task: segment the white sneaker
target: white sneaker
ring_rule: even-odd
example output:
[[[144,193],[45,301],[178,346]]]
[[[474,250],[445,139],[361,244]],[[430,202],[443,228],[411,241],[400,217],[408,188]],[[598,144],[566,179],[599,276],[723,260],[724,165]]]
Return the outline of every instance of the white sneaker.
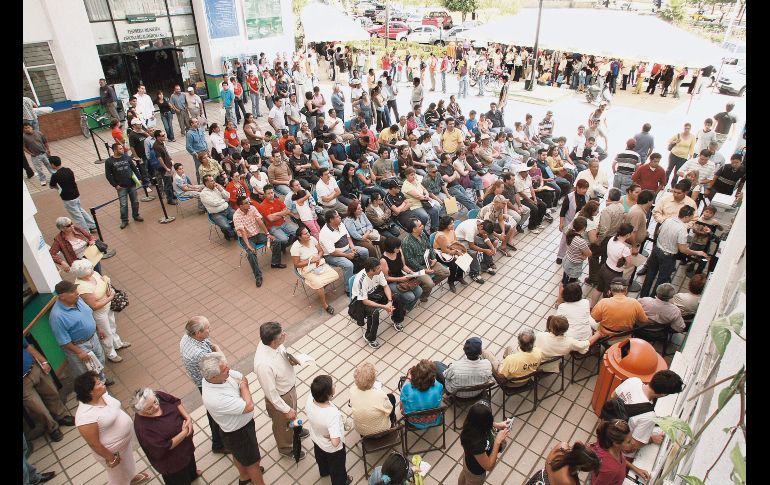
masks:
[[[368,345],[373,348],[375,349],[380,347],[380,343],[375,339],[376,340],[370,341],[367,340]]]
[[[47,181],[41,181],[41,186],[45,186],[47,185]]]
[[[540,234],[542,232],[542,228],[541,230],[538,226],[538,228],[533,229],[529,231],[530,233],[535,234]]]

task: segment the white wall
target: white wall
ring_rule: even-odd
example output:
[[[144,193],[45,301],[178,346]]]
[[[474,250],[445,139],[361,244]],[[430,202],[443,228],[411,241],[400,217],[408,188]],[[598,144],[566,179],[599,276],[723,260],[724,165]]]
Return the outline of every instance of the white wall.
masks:
[[[192,0],[201,51],[206,73],[214,75],[222,74],[222,56],[256,55],[263,52],[269,56],[273,55],[277,52],[292,52],[294,48],[294,33],[296,22],[291,6],[291,0],[281,0],[284,34],[280,36],[257,40],[248,40],[246,36],[242,0],[235,0],[236,11],[240,31],[238,37],[211,39],[209,35],[204,0]],[[216,96],[215,92],[210,95]]]
[[[44,9],[40,0],[25,0],[23,4],[23,44],[50,41],[52,38],[51,27]]]
[[[34,217],[37,210],[25,184],[22,181],[23,189],[23,261],[36,288],[39,293],[53,293],[54,287],[61,279],[58,271],[49,252],[49,245],[45,243]]]

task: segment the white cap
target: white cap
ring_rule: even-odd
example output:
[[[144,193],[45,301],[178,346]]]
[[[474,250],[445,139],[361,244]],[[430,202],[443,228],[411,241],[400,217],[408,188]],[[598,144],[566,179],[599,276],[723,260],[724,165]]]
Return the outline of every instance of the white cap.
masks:
[[[188,91],[194,92],[194,88],[191,86],[187,88],[187,92]]]
[[[491,137],[488,134],[484,133],[485,134],[481,134],[480,140],[483,140],[488,139]]]

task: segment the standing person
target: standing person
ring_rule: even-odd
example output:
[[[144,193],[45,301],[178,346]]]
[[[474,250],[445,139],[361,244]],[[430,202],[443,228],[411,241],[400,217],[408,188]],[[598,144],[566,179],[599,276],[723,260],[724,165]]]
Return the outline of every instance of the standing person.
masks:
[[[243,101],[244,90],[242,85],[235,77],[231,77],[230,80],[234,97],[235,110],[237,122],[237,124],[240,124],[242,116],[245,116],[246,110]]]
[[[155,141],[152,148],[159,163],[157,170],[158,185],[165,194],[169,205],[177,205],[176,196],[174,192],[173,180],[174,176],[174,163],[167,150],[165,144],[165,134],[160,130],[155,130],[154,135]]]
[[[410,106],[413,107],[417,105],[422,105],[424,98],[423,88],[420,82],[420,78],[415,76],[412,80],[413,87],[410,100]]]
[[[37,351],[34,346],[29,345],[26,338],[22,337],[22,361],[23,407],[32,418],[42,418],[45,424],[46,431],[52,441],[58,442],[64,439],[60,426],[74,426],[74,419],[62,402],[55,385],[49,374],[51,370],[51,366],[42,354]]]
[[[39,123],[37,114],[34,110],[38,105],[31,99],[27,97],[23,97],[23,122],[27,122],[30,123],[35,131],[39,131]]]
[[[440,66],[439,68],[441,79],[442,90],[442,94],[446,94],[446,77],[448,73],[451,69],[451,62],[449,57],[446,53],[442,58],[440,62]]]
[[[601,462],[600,467],[591,474],[591,485],[623,485],[628,469],[632,471],[646,482],[650,480],[650,473],[636,466],[625,458],[622,451],[630,445],[633,439],[628,422],[619,419],[601,420],[597,427],[597,441],[588,445],[595,452]]]
[[[59,195],[63,202],[65,208],[76,226],[89,230],[92,234],[96,232],[96,225],[91,215],[82,208],[79,197],[80,195],[73,171],[67,167],[62,167],[62,162],[60,157],[51,157],[50,161],[55,171],[51,176],[50,183],[50,188],[59,190]]]
[[[37,471],[36,467],[27,461],[27,457],[29,453],[26,436],[23,433],[23,484],[26,485],[38,484],[47,482],[55,478],[56,472],[50,471],[41,473]]]
[[[337,407],[331,400],[336,394],[336,388],[330,375],[318,375],[313,380],[310,387],[312,399],[308,399],[305,410],[308,417],[311,439],[314,445],[314,452],[320,476],[322,477],[330,476],[331,485],[350,485],[354,479],[346,471],[346,447],[344,441],[345,433],[343,415]]]
[[[34,128],[32,123],[24,120],[23,127],[23,146],[25,153],[29,154],[38,176],[41,186],[47,185],[47,180],[42,168],[45,168],[51,174],[55,173],[49,161],[50,149],[47,139],[44,134]]]
[[[559,485],[580,485],[580,480],[577,472],[592,472],[599,469],[601,462],[594,451],[581,442],[578,441],[571,445],[566,442],[562,442],[553,447],[546,458],[543,468],[537,471],[524,485],[548,484]]]
[[[199,155],[201,152],[208,153],[208,143],[206,140],[205,130],[201,125],[199,117],[192,117],[190,120],[190,127],[187,132],[186,137],[186,151],[192,156],[195,166],[196,180],[199,185],[201,183],[200,172],[200,157]]]
[[[212,352],[202,357],[200,364],[202,378],[202,398],[205,408],[221,428],[223,444],[232,451],[233,461],[239,473],[239,484],[247,484],[250,480],[253,485],[265,485],[260,464],[261,456],[256,434],[256,426],[253,413],[254,405],[248,381],[240,372],[230,369],[224,354],[220,352]]]
[[[180,85],[175,85],[173,93],[170,97],[169,102],[171,109],[175,113],[180,129],[181,135],[185,137],[189,124],[189,117],[187,109],[186,97],[184,93],[182,93]],[[171,131],[167,128],[169,132]]]
[[[497,105],[500,111],[503,112],[508,100],[509,80],[509,76],[506,74],[502,74],[502,83]],[[548,111],[546,116],[550,119],[551,111]],[[550,133],[548,137],[550,141]],[[552,123],[551,128],[552,130]]]
[[[340,84],[335,84],[333,88],[333,92],[331,98],[332,106],[339,118],[344,122],[345,118],[344,116],[345,110],[345,96]]]
[[[469,84],[468,75],[468,67],[466,59],[461,59],[457,65],[458,71],[458,98],[463,98],[467,97],[468,93]]]
[[[236,116],[235,111],[235,97],[233,92],[227,80],[224,80],[221,85],[222,90],[220,96],[222,100],[222,104],[224,111],[225,122],[235,120]]]
[[[642,190],[651,190],[655,195],[665,187],[667,179],[665,174],[665,170],[660,166],[661,154],[657,153],[652,153],[649,157],[649,161],[643,165],[638,166],[631,178],[632,182],[639,184]]]
[[[397,104],[397,98],[399,91],[391,76],[387,76],[386,81],[382,88],[382,92],[386,99],[386,109],[388,112],[392,110],[394,114],[394,121],[400,118],[398,111]]]
[[[146,148],[147,145],[151,146],[152,142],[148,141],[150,133],[143,127],[140,119],[138,117],[130,119],[130,129],[128,133],[129,148],[131,149],[131,158],[136,165],[140,173],[139,179],[143,181],[149,181],[149,175],[147,171],[148,151]]]
[[[650,134],[651,126],[649,123],[645,123],[642,127],[642,131],[634,136],[635,145],[632,149],[639,155],[641,163],[644,163],[650,155],[654,149],[654,137]]]
[[[260,82],[258,77],[254,70],[249,70],[248,76],[246,80],[249,88],[249,98],[252,105],[251,109],[252,113],[255,117],[260,117],[260,106],[259,102],[260,96]]]
[[[272,430],[280,455],[287,457],[292,457],[292,444],[294,431],[287,425],[297,417],[297,406],[296,375],[293,365],[292,358],[285,348],[286,333],[278,322],[266,322],[259,326],[260,342],[257,347],[253,362],[255,374],[264,393],[266,410],[272,421]],[[310,434],[307,430],[302,430],[302,439]],[[305,458],[305,450],[300,450],[300,459]]]
[[[212,352],[221,352],[220,347],[210,341],[211,326],[209,320],[204,316],[192,316],[185,325],[185,332],[180,341],[180,352],[185,371],[202,395],[202,377],[200,364],[203,357]],[[231,452],[225,448],[222,439],[222,433],[218,424],[207,410],[207,416],[211,433],[212,453],[226,454]]]
[[[712,129],[713,125],[713,121],[711,118],[707,118],[704,122],[704,126],[698,133],[696,137],[695,154],[699,153],[705,149],[709,149],[712,142],[716,143],[715,147],[718,149],[719,145],[716,139],[716,132]]]
[[[204,127],[208,124],[203,116],[205,113],[205,109],[202,101],[199,95],[196,94],[194,89],[191,85],[187,90],[185,97],[187,112],[190,122],[190,124],[193,118],[198,118],[200,127],[206,128]]]
[[[105,161],[105,173],[107,180],[117,191],[120,203],[120,211],[121,223],[120,228],[123,229],[128,226],[128,199],[130,199],[133,219],[138,222],[143,222],[144,220],[139,213],[139,203],[136,192],[136,181],[140,175],[139,171],[133,162],[130,156],[124,153],[124,149],[122,145],[116,143],[112,145],[113,155]]]
[[[271,73],[268,69],[264,69],[262,80],[261,78],[262,93],[266,103],[268,110],[272,109],[274,101],[273,95],[275,94],[276,82]]]
[[[647,268],[646,277],[639,296],[640,298],[648,296],[656,290],[658,285],[670,282],[675,266],[678,253],[690,256],[699,256],[707,259],[710,257],[704,251],[692,250],[688,247],[687,238],[688,231],[687,226],[694,218],[695,210],[691,206],[687,205],[680,208],[678,216],[666,219],[661,225],[655,246],[647,262]]]
[[[99,81],[99,90],[100,104],[105,110],[110,119],[119,120],[119,117],[117,111],[117,104],[118,98],[114,89],[113,86],[109,86],[104,78],[100,78]]]
[[[91,449],[93,457],[105,466],[109,485],[137,485],[152,479],[151,475],[145,471],[136,475],[136,464],[133,454],[133,424],[129,415],[123,411],[120,401],[108,394],[104,381],[94,372],[86,372],[76,377],[73,385],[76,396],[79,402],[75,417],[75,422],[79,432]]]
[[[136,113],[145,128],[150,129],[155,128],[154,107],[153,99],[146,93],[146,89],[144,85],[140,84],[137,89],[137,93],[135,95],[137,102]]]
[[[641,163],[640,155],[635,151],[636,141],[632,138],[626,141],[626,149],[618,153],[615,158],[612,165],[612,170],[614,174],[613,179],[613,187],[618,189],[622,192],[633,183],[631,179],[637,168]]]
[[[732,135],[736,121],[736,117],[731,113],[734,107],[734,103],[730,102],[725,106],[725,111],[718,113],[713,117],[717,124],[715,129],[716,135],[716,140],[721,148],[723,143]]]
[[[175,141],[173,130],[173,114],[174,112],[170,104],[161,90],[156,93],[156,98],[155,103],[158,107],[160,112],[161,120],[168,136],[168,141],[173,142]]]
[[[673,187],[676,183],[678,179],[678,172],[691,156],[694,152],[696,139],[695,135],[691,133],[691,123],[685,123],[683,132],[677,134],[669,140],[668,145],[670,152],[667,170],[665,172],[667,181],[673,171],[674,174],[669,186]]]
[[[488,401],[480,400],[471,406],[465,419],[460,436],[460,442],[464,452],[463,467],[458,480],[458,485],[482,485],[486,480],[487,473],[493,470],[504,447],[505,441],[510,431],[507,422],[493,422],[494,417]]]
[[[92,360],[89,354],[92,352],[103,368],[105,361],[103,350],[99,340],[101,334],[97,328],[91,308],[80,298],[77,290],[78,286],[70,281],[62,280],[54,287],[58,297],[52,308],[49,319],[54,336],[64,352],[73,375],[79,375],[88,371],[87,365],[92,365]],[[115,382],[111,379],[107,379],[103,369],[97,375],[108,386]]]

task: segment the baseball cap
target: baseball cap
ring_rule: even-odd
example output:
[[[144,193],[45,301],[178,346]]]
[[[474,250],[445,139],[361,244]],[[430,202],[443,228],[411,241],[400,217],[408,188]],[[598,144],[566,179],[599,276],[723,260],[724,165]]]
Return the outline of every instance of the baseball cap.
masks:
[[[470,359],[475,359],[479,357],[482,351],[482,340],[478,337],[472,337],[467,339],[464,345],[463,349],[466,356]]]
[[[194,92],[194,88],[191,86],[187,88],[187,91],[192,92]]]
[[[488,139],[491,137],[487,134],[485,133],[481,135],[480,140],[483,140]]]
[[[133,125],[137,124],[141,125],[143,123],[137,118],[133,118],[130,124]]]

